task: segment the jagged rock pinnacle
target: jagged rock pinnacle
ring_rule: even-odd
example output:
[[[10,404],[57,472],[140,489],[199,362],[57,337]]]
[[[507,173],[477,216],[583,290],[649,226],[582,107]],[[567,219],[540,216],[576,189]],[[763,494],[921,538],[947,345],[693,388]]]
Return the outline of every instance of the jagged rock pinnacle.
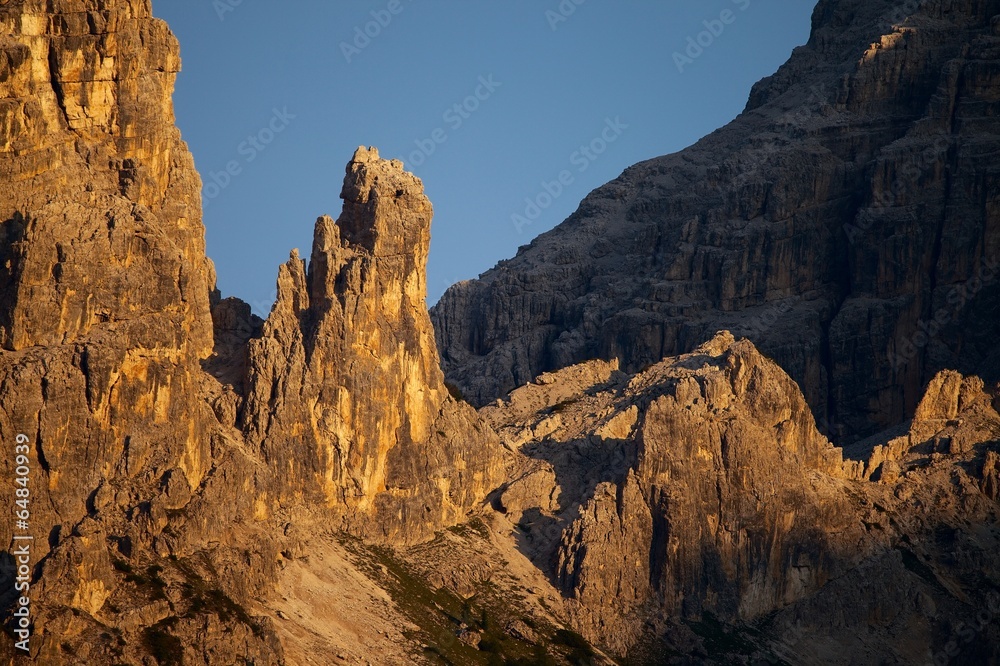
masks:
[[[295,255],[279,270],[278,299],[265,325],[262,339],[251,341],[247,402],[242,421],[249,440],[271,463],[288,470],[285,488],[272,489],[278,496],[293,497],[312,490],[319,492],[328,506],[345,514],[345,528],[365,534],[377,528],[382,536],[407,542],[456,520],[489,491],[501,471],[498,439],[468,405],[456,401],[445,388],[426,304],[426,267],[432,210],[419,179],[403,170],[401,162],[382,160],[374,148],[359,148],[347,167],[342,192],[344,208],[337,221],[325,216],[317,219],[309,267]],[[380,521],[362,520],[360,516],[379,514]]]

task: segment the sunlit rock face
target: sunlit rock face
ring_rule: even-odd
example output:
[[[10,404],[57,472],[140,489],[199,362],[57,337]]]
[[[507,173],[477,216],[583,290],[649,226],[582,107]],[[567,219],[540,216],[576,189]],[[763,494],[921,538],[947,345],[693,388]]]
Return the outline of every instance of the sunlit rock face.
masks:
[[[147,347],[187,348],[196,356],[206,356],[213,346],[208,294],[214,286],[214,272],[205,256],[198,174],[174,124],[171,96],[180,63],[177,41],[163,22],[150,17],[148,3],[119,1],[42,3],[28,1],[1,6],[4,99],[0,117],[0,153],[4,175],[0,200],[4,242],[0,344],[7,350],[72,343],[94,331],[109,331]]]
[[[743,114],[682,152],[639,163],[588,196],[567,220],[479,278],[452,286],[432,312],[446,374],[477,405],[485,404],[543,372],[593,358],[620,359],[624,370],[635,371],[666,356],[691,351],[722,328],[747,337],[798,381],[825,434],[848,443],[911,417],[924,387],[937,371],[950,368],[999,380],[1000,220],[992,155],[998,146],[995,2],[919,2],[824,0],[815,8],[811,38],[775,74],[755,85]]]
[[[376,150],[360,148],[347,168],[342,193],[345,208],[337,221],[325,216],[317,221],[309,266],[295,254],[279,271],[277,302],[264,325],[262,338],[250,342],[247,402],[242,415],[247,438],[281,480],[274,497],[282,503],[312,499],[343,513],[345,530],[397,541],[411,541],[427,537],[435,530],[458,521],[503,480],[499,441],[468,404],[455,400],[445,387],[426,305],[426,267],[432,211],[419,179],[403,171],[401,162],[381,160]]]
[[[274,567],[264,563],[242,581],[246,592],[237,593],[223,565],[211,574],[205,570],[225,561],[240,540],[239,516],[252,514],[249,497],[217,489],[215,474],[223,469],[233,483],[252,475],[250,462],[237,454],[205,396],[215,389],[200,365],[214,349],[210,297],[215,281],[212,265],[205,257],[198,173],[174,123],[171,95],[180,64],[178,43],[165,24],[151,16],[148,2],[119,0],[36,2],[31,0],[0,5],[0,349],[0,437],[6,449],[19,433],[30,441],[30,522],[32,575],[33,655],[40,663],[116,663],[144,653],[144,632],[163,619],[184,615],[192,604],[175,595],[165,599],[145,568],[170,556],[181,562],[215,542],[215,552],[189,573],[202,572],[212,585],[237,596],[255,593]],[[274,653],[263,631],[232,618],[205,627],[206,613],[193,612],[173,629],[188,639],[187,655],[215,654],[224,662],[239,652],[258,657]],[[178,570],[161,567],[165,587],[179,590]],[[14,590],[6,564],[0,588],[6,604]],[[4,484],[13,479],[15,457],[4,455]],[[13,516],[15,495],[3,492],[3,515]],[[11,543],[12,521],[1,521],[0,542]],[[261,536],[258,551],[265,555],[272,546]],[[234,530],[219,535],[216,525],[229,523]],[[2,653],[14,654],[5,636]],[[138,589],[135,580],[148,581],[152,587]]]
[[[36,2],[28,0],[0,4],[0,442],[27,439],[31,465],[32,655],[42,663],[139,663],[153,652],[190,663],[280,663],[282,649],[268,618],[243,610],[273,591],[282,552],[300,552],[305,530],[289,516],[397,544],[424,538],[462,519],[500,482],[499,440],[469,406],[452,398],[444,385],[423,297],[431,208],[417,180],[365,150],[350,164],[341,225],[321,219],[311,268],[291,261],[280,274],[282,299],[265,325],[236,300],[218,300],[212,263],[205,257],[199,175],[174,123],[171,95],[180,64],[178,41],[143,1],[119,0]],[[0,603],[15,600],[9,552],[3,561]],[[13,522],[1,521],[0,542],[12,543]],[[3,456],[4,479],[13,479],[16,458]],[[11,517],[16,497],[5,491],[0,508]],[[0,654],[14,655],[13,642],[4,639]],[[297,329],[287,318],[302,315]]]

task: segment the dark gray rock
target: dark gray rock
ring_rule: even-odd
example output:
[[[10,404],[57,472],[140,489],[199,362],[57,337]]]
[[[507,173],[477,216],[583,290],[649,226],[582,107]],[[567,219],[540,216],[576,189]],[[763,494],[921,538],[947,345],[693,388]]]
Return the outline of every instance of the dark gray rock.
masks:
[[[797,380],[824,431],[845,443],[901,422],[912,414],[924,386],[939,369],[950,368],[996,380],[1000,374],[1000,225],[996,159],[1000,131],[995,60],[1000,46],[991,26],[1000,5],[977,1],[912,3],[824,0],[816,7],[812,36],[776,74],[755,85],[744,113],[683,152],[639,163],[588,196],[566,221],[478,278],[452,287],[431,312],[446,374],[474,404],[483,405],[542,373],[592,358],[620,358],[623,370],[635,371],[666,356],[689,351],[723,328],[750,339]]]

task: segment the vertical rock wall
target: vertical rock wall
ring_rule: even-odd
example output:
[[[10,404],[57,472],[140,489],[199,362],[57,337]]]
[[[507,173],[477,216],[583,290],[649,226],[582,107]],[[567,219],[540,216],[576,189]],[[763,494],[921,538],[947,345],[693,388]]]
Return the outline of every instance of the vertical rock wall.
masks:
[[[392,540],[413,541],[459,519],[502,480],[499,440],[468,405],[453,398],[445,387],[426,305],[426,266],[432,210],[418,179],[402,170],[401,162],[381,160],[376,150],[360,148],[348,166],[342,193],[345,208],[337,222],[325,216],[317,221],[309,268],[296,254],[279,270],[277,302],[264,325],[263,337],[250,343],[249,391],[242,421],[248,439],[283,481],[275,499],[294,502],[310,493],[345,515],[347,529]]]

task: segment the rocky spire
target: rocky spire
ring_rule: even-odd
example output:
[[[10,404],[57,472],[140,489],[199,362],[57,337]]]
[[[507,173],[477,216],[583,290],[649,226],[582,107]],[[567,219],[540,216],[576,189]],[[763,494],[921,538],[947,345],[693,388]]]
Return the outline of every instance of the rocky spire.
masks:
[[[277,473],[271,492],[286,503],[312,493],[343,516],[346,530],[404,541],[416,540],[458,520],[500,481],[499,440],[468,405],[453,398],[445,387],[426,305],[426,265],[432,209],[419,179],[403,170],[401,162],[381,160],[375,148],[359,148],[348,165],[342,192],[345,207],[337,222],[326,216],[317,220],[309,268],[295,253],[279,271],[277,300],[259,339],[251,341],[247,400],[242,422],[247,438]]]

